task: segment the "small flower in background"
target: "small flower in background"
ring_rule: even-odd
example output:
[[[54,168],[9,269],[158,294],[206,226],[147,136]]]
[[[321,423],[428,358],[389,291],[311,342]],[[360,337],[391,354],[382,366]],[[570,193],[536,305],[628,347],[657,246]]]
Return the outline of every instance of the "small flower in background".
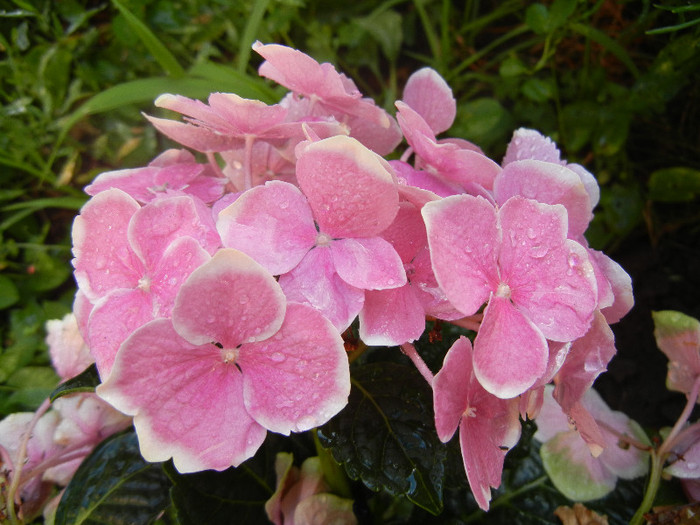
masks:
[[[353,501],[338,496],[329,492],[329,488],[323,476],[320,459],[316,457],[307,458],[300,468],[293,466],[293,454],[281,452],[276,455],[275,468],[277,476],[277,487],[275,492],[265,505],[267,516],[274,525],[357,525],[357,519],[353,511]]]
[[[606,446],[598,456],[594,457],[587,443],[571,425],[568,418],[552,395],[553,387],[547,386],[545,392],[544,403],[536,421],[538,429],[534,436],[542,445],[540,452],[545,470],[557,489],[570,499],[576,501],[587,501],[602,498],[614,490],[618,478],[631,479],[644,475],[648,470],[648,453],[635,447],[632,443],[650,445],[647,437],[639,425],[624,414],[610,409],[594,389],[588,389],[580,403],[599,424]]]

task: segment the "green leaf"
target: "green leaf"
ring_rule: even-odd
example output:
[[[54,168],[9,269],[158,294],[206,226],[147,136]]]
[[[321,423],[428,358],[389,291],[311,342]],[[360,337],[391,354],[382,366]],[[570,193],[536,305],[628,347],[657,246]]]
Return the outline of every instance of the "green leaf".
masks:
[[[438,439],[434,427],[431,389],[413,366],[384,362],[359,367],[353,370],[351,394],[346,408],[318,431],[322,446],[330,449],[335,459],[343,464],[351,479],[361,479],[369,489],[377,491],[383,489],[393,495],[404,495],[414,503],[436,515],[443,511],[442,488],[446,448]]]
[[[536,3],[529,6],[526,11],[525,16],[525,23],[535,33],[543,35],[547,34],[551,29],[551,25],[549,12],[546,6],[540,3]]]
[[[272,496],[275,484],[274,466],[275,456],[269,435],[265,444],[254,457],[235,468],[230,468],[222,472],[208,471],[191,474],[179,474],[170,462],[165,465],[165,470],[173,484],[171,495],[179,525],[229,525],[234,515],[238,523],[264,523],[268,522],[264,507],[266,501]]]
[[[486,148],[500,141],[506,141],[513,128],[512,117],[506,109],[496,100],[489,98],[479,98],[458,106],[456,120],[450,131],[452,135],[464,138]]]
[[[543,103],[553,98],[555,91],[555,89],[551,80],[532,77],[527,80],[522,87],[522,93],[531,100],[538,103]]]
[[[681,202],[690,201],[697,197],[700,192],[700,170],[693,169],[688,167],[671,167],[654,171],[649,180],[649,198],[654,201],[667,202]]]
[[[577,0],[555,0],[551,5],[549,9],[549,17],[552,28],[557,28],[565,24],[569,17],[574,13],[577,4]]]
[[[100,383],[100,378],[95,364],[93,364],[77,376],[67,380],[56,387],[51,393],[49,397],[52,402],[61,397],[71,394],[81,392],[94,392],[96,388]]]
[[[639,77],[640,73],[637,67],[623,46],[622,46],[603,32],[589,25],[578,23],[572,23],[570,26],[572,30],[601,45],[608,51],[617,57],[628,69],[635,77]]]
[[[0,274],[0,309],[6,308],[17,302],[19,298],[19,293],[13,281],[6,276]]]
[[[188,72],[192,77],[205,79],[210,81],[209,88],[211,92],[218,91],[235,93],[244,98],[256,99],[268,103],[273,103],[278,101],[283,96],[268,85],[264,80],[259,77],[253,77],[247,74],[242,73],[231,67],[207,61],[203,61],[194,65]]]
[[[402,22],[401,15],[394,11],[388,10],[376,14],[374,13],[366,17],[356,18],[355,22],[374,38],[379,44],[385,56],[393,63],[397,60],[402,41]]]
[[[167,74],[176,78],[184,76],[184,70],[177,60],[166,47],[150,30],[145,24],[134,15],[118,0],[112,0],[112,2],[127,22],[134,33],[142,42]]]
[[[655,328],[655,335],[657,339],[662,338],[672,338],[687,332],[693,332],[700,333],[700,321],[681,312],[670,310],[652,311],[652,316]]]
[[[56,513],[55,525],[95,525],[107,523],[118,525],[134,525],[151,523],[169,504],[169,491],[170,483],[160,463],[148,463],[140,455],[137,438],[134,432],[127,432],[112,437],[104,441],[82,462],[63,494]]]

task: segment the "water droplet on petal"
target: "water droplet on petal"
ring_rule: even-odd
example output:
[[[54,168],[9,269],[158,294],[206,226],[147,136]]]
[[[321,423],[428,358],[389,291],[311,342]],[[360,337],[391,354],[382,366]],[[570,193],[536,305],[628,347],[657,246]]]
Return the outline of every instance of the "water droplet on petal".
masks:
[[[280,363],[286,360],[286,356],[280,352],[275,352],[270,355],[270,359],[275,362]]]
[[[238,299],[240,304],[246,304],[249,300],[248,296],[246,295],[240,295]]]
[[[527,231],[527,235],[529,239],[535,239],[537,235],[536,234],[535,230],[532,228],[528,228]]]

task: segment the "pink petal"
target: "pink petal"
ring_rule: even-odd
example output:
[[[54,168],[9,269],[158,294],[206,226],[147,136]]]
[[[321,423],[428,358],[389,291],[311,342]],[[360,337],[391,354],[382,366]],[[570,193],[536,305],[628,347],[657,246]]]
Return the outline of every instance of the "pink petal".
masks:
[[[94,196],[103,191],[113,188],[120,189],[138,201],[144,203],[150,201],[155,195],[148,189],[156,185],[155,180],[157,174],[162,168],[153,167],[148,167],[119,170],[104,172],[97,176],[90,185],[86,186],[83,190],[89,195]]]
[[[350,389],[349,367],[342,339],[333,325],[317,311],[306,305],[290,303],[287,307],[284,323],[275,336],[267,340],[241,346],[238,362],[243,373],[245,404],[249,414],[259,423],[269,430],[287,435],[290,431],[301,432],[314,428],[325,423],[346,405]]]
[[[353,509],[354,505],[353,500],[342,498],[334,494],[323,492],[308,497],[300,501],[294,511],[294,523],[298,524],[321,525],[329,524],[340,525],[357,525],[358,521]]]
[[[412,204],[404,201],[400,203],[398,212],[394,220],[390,226],[382,232],[381,237],[390,242],[404,263],[409,263],[427,244],[427,235],[422,217],[419,208]]]
[[[360,323],[359,332],[361,340],[369,346],[397,346],[404,343],[417,340],[425,329],[425,311],[416,296],[414,286],[408,284],[401,287],[386,290],[366,291],[364,305],[359,315]]]
[[[232,204],[219,213],[217,220],[217,228],[226,247],[238,249],[249,255],[275,276],[292,270],[315,244],[317,234],[310,208],[303,194],[294,186],[288,183],[273,181],[246,191]]]
[[[389,242],[379,237],[371,238],[346,238],[332,241],[329,246],[336,271],[341,278],[350,285],[363,289],[376,290],[394,288],[407,284],[406,276],[401,259]]]
[[[614,335],[602,315],[598,311],[594,316],[591,327],[585,336],[574,341],[566,360],[557,375],[555,382],[554,397],[561,406],[565,413],[569,413],[574,404],[582,400],[586,391],[591,388],[596,378],[607,369],[607,365],[615,354]]]
[[[687,394],[692,390],[694,383],[700,375],[700,321],[680,312],[667,310],[663,311],[652,312],[655,327],[654,334],[658,346],[669,360],[666,386],[671,390],[683,392]]]
[[[549,354],[547,343],[540,331],[507,299],[493,295],[484,312],[484,318],[474,343],[474,372],[481,385],[490,393],[503,399],[512,398],[526,391],[546,371]]]
[[[179,337],[169,320],[159,319],[148,324],[135,333],[123,346],[109,379],[97,389],[98,395],[121,411],[133,416],[142,456],[149,462],[165,461],[172,458],[177,469],[183,473],[212,469],[219,470],[238,465],[253,455],[265,439],[266,430],[248,415],[243,402],[243,381],[240,372],[236,366],[223,360],[220,349],[211,343],[196,347]]]
[[[213,253],[221,243],[210,213],[200,213],[194,198],[187,196],[177,196],[153,200],[135,213],[129,226],[128,235],[135,252],[144,262],[147,268],[153,268],[158,262],[169,245],[177,238],[187,236],[191,237],[199,242],[208,252]]]
[[[609,324],[616,323],[630,311],[634,305],[634,300],[631,277],[620,265],[601,252],[589,249],[588,252],[592,261],[603,273],[609,284],[614,298],[612,304],[600,305],[601,311]]]
[[[143,271],[143,265],[131,248],[127,236],[127,229],[131,218],[140,208],[139,204],[127,194],[117,189],[111,189],[102,192],[95,196],[83,207],[79,216],[75,219],[72,230],[75,276],[79,287],[90,301],[95,301],[115,289],[135,287]]]
[[[79,330],[77,318],[74,313],[68,313],[61,319],[55,319],[47,321],[45,326],[47,335],[45,340],[50,354],[52,366],[62,380],[69,379],[78,375],[94,362],[89,350]]]
[[[518,197],[512,197],[500,208],[499,217],[503,234],[503,246],[499,259],[502,280],[510,286],[512,300],[542,332],[546,338],[564,342],[581,337],[587,331],[597,304],[597,291],[594,272],[585,249],[579,244],[566,238],[566,211],[561,205],[549,205]]]
[[[431,200],[435,200],[435,196],[443,197],[463,193],[461,187],[454,183],[449,183],[431,172],[422,170],[415,169],[405,162],[395,160],[389,162],[396,174],[399,185],[399,193],[404,192],[413,188],[417,188],[433,194],[428,198],[423,197],[421,205]],[[416,199],[411,199],[414,204]],[[407,195],[406,200],[410,199]]]
[[[462,336],[454,343],[445,356],[442,367],[434,377],[433,384],[433,401],[436,429],[439,439],[443,442],[448,442],[454,434],[465,411],[468,407],[470,386],[473,375],[472,368],[472,351],[471,342],[466,338]]]
[[[174,329],[185,339],[193,344],[217,342],[230,350],[242,343],[263,340],[276,333],[283,321],[286,302],[282,290],[273,276],[247,255],[232,249],[221,249],[211,259],[194,271],[180,289],[172,312]]]
[[[426,314],[445,320],[457,320],[465,315],[456,309],[448,300],[445,293],[438,284],[433,271],[430,256],[430,252],[426,246],[416,256],[411,264],[406,266],[406,271],[414,291]]]
[[[306,196],[321,231],[335,237],[373,237],[380,233],[391,224],[398,210],[398,193],[394,179],[385,161],[352,138],[343,136],[336,136],[307,144],[300,153],[297,162],[297,179],[302,190]]]
[[[210,259],[209,255],[193,237],[179,237],[168,246],[151,275],[150,290],[154,297],[154,316],[159,317],[170,317],[177,293],[182,285],[192,272]]]
[[[261,135],[276,125],[283,122],[287,113],[286,109],[276,104],[271,106],[258,100],[246,99],[232,93],[212,93],[209,97],[208,101],[212,111],[218,115],[232,128],[242,135]]]
[[[461,195],[427,203],[421,210],[426,226],[433,267],[438,282],[453,305],[465,315],[472,315],[487,301],[491,292],[498,284],[497,266],[496,259],[501,236],[497,226],[496,211],[490,203],[483,198]]]
[[[574,239],[583,234],[587,228],[592,218],[592,208],[589,195],[580,178],[575,172],[559,164],[537,160],[523,160],[508,164],[498,176],[494,183],[494,195],[499,204],[505,203],[509,198],[517,195],[540,202],[548,204],[561,204],[566,207],[568,214],[568,237]]]
[[[152,295],[138,288],[116,290],[98,302],[95,306],[90,316],[88,326],[88,340],[91,354],[95,360],[100,377],[104,380],[110,375],[114,360],[120,345],[138,328],[154,319]]]
[[[504,167],[510,163],[528,159],[534,159],[551,163],[562,164],[560,153],[556,145],[550,138],[546,137],[536,130],[524,128],[520,128],[514,132],[512,139],[508,145],[506,153],[502,163]]]
[[[452,124],[456,115],[456,101],[453,96],[451,89],[442,77],[434,70],[430,68],[422,68],[411,75],[406,83],[403,93],[403,101],[423,117],[434,133],[438,134],[448,129]]]
[[[348,284],[336,274],[330,250],[326,247],[317,247],[308,252],[297,267],[279,277],[279,282],[288,300],[310,305],[318,310],[341,332],[348,327],[361,310],[364,300],[364,291]]]
[[[349,136],[356,139],[365,146],[379,155],[388,155],[394,151],[403,138],[397,122],[384,109],[377,107],[371,99],[362,99],[344,108],[352,114],[349,118],[339,114],[339,120],[346,123],[350,129]]]
[[[219,152],[238,148],[242,146],[244,142],[243,138],[231,135],[224,135],[211,129],[192,124],[154,117],[148,115],[144,115],[147,120],[159,131],[172,140],[197,151],[206,152]]]

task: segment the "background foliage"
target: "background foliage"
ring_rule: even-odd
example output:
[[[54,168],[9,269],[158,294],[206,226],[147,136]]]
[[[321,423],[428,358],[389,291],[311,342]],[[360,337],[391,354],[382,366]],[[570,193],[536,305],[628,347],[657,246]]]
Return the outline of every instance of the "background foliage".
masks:
[[[683,400],[663,389],[665,363],[653,341],[649,310],[676,309],[699,318],[700,215],[700,4],[692,1],[607,0],[499,1],[398,0],[341,2],[330,0],[112,0],[0,0],[0,417],[16,411],[35,409],[57,383],[44,346],[44,322],[70,312],[74,290],[70,262],[70,228],[74,215],[86,199],[80,189],[102,171],[144,165],[167,145],[139,112],[157,113],[151,101],[164,91],[202,98],[212,91],[228,91],[273,103],[282,93],[255,75],[260,60],[249,48],[254,40],[287,44],[333,64],[353,78],[363,92],[390,110],[410,73],[425,65],[435,68],[452,87],[458,102],[458,118],[449,134],[471,140],[499,159],[514,128],[533,127],[554,138],[569,161],[581,163],[596,175],[603,191],[588,241],[617,260],[633,275],[637,307],[616,329],[619,354],[597,386],[614,409],[622,409],[654,432],[675,419]],[[369,487],[386,489],[375,495],[360,482],[353,484],[354,495],[371,515],[379,508],[396,521],[420,520],[423,511],[408,501],[391,499],[391,480],[370,480],[362,470],[355,472]],[[447,524],[463,517],[464,483],[447,471],[444,505]],[[187,492],[185,480],[174,480],[175,491]],[[172,471],[153,483],[173,484]],[[437,353],[431,365],[436,371],[443,354]]]

